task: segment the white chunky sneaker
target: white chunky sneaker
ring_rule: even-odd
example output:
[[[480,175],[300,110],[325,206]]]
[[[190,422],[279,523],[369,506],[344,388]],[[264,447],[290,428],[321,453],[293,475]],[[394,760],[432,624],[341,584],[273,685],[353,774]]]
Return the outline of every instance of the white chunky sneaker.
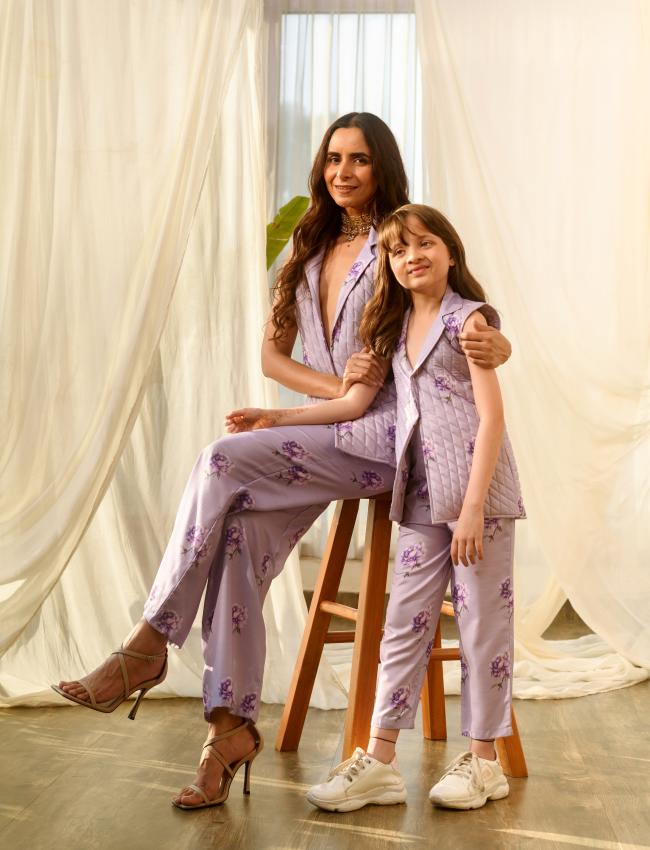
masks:
[[[356,748],[352,757],[335,767],[326,782],[312,786],[306,794],[307,799],[314,805],[322,809],[337,812],[348,812],[359,809],[368,804],[388,805],[406,802],[406,791],[403,779],[397,768],[395,759],[388,765],[370,756],[361,748]]]
[[[447,808],[467,810],[481,807],[490,799],[494,800],[506,797],[509,793],[509,785],[499,762],[481,758],[468,751],[460,755],[449,764],[440,780],[430,789],[429,798],[433,804]]]

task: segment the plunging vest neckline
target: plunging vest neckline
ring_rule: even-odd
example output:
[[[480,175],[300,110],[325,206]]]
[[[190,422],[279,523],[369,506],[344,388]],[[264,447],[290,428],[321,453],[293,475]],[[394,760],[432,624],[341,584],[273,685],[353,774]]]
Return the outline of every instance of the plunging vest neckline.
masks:
[[[323,269],[325,254],[322,254],[319,268],[317,284],[317,309],[324,340],[327,347],[331,350],[334,332],[342,306],[342,300],[347,296],[344,292],[349,285],[357,280],[360,275],[356,276],[355,273],[358,270],[362,255],[368,245],[368,238],[361,247],[353,262],[348,269],[342,281],[337,295],[337,299],[331,322],[329,324],[330,329],[329,340],[326,333],[323,318],[320,295],[320,285]]]
[[[405,360],[409,373],[412,373],[420,359],[430,333],[440,313],[440,306],[437,313],[432,319],[430,324],[423,338],[415,357],[414,361],[412,362],[408,352],[408,335],[410,320],[414,314],[412,305],[407,310],[405,317],[404,332],[404,342],[403,347]]]
[[[458,294],[448,286],[440,304],[438,312],[431,324],[423,340],[416,357],[415,363],[411,364],[407,351],[407,340],[408,326],[413,309],[410,305],[405,312],[398,352],[402,359],[404,368],[409,376],[413,375],[423,364],[437,343],[445,328],[445,316],[457,309],[462,300]]]
[[[336,339],[336,330],[345,302],[368,266],[374,260],[377,241],[377,235],[375,229],[371,228],[368,238],[361,248],[356,258],[348,270],[339,290],[333,320],[330,326],[330,337],[328,341],[324,326],[320,300],[320,280],[325,251],[321,251],[306,265],[305,274],[312,298],[314,315],[317,319],[321,331],[322,341],[331,358],[332,347]]]

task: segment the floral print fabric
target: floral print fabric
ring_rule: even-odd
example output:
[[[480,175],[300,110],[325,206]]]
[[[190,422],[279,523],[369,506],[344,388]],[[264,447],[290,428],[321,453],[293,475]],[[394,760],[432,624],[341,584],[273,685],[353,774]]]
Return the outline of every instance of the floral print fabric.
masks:
[[[428,523],[451,522],[459,516],[472,469],[479,419],[467,359],[458,341],[458,334],[466,318],[479,309],[490,324],[499,327],[498,313],[489,305],[464,299],[448,287],[441,303],[439,315],[432,324],[421,350],[417,364],[410,364],[403,347],[397,347],[392,363],[397,395],[397,422],[395,446],[398,483],[407,462],[409,450],[417,439],[420,453],[426,455],[425,474],[428,482],[429,500]],[[508,436],[504,433],[493,476],[485,500],[486,514],[491,517],[524,517],[524,512],[515,460]],[[402,522],[406,488],[396,487],[393,493],[390,515],[393,520]],[[402,330],[407,329],[410,313],[406,311]]]
[[[484,533],[484,559],[473,566],[452,567],[450,549],[455,523],[431,525],[422,509],[425,454],[415,450],[410,461],[403,522],[400,528],[391,589],[381,649],[381,662],[372,724],[382,728],[412,728],[445,591],[449,585],[460,637],[461,657],[461,722],[463,734],[478,738],[492,738],[511,734],[510,709],[514,644],[512,622],[514,606],[512,567],[515,519],[511,518],[486,518]]]
[[[335,448],[335,430],[326,426],[306,426],[262,430],[225,437],[210,445],[200,454],[181,501],[172,534],[145,608],[145,618],[175,646],[182,646],[195,619],[204,591],[205,597],[202,625],[205,666],[203,692],[206,719],[214,708],[225,707],[234,714],[255,719],[259,711],[266,648],[262,606],[271,581],[280,572],[289,553],[331,499],[368,498],[392,488],[394,470],[388,465],[355,458]]]

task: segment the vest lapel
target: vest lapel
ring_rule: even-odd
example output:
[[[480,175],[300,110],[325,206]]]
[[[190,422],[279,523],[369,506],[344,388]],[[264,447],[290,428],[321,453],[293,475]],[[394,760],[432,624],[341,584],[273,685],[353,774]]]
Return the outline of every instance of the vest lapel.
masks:
[[[375,229],[371,227],[367,240],[361,250],[356,260],[351,267],[341,287],[338,298],[334,319],[332,326],[332,335],[337,325],[340,316],[347,299],[370,264],[376,256],[377,236]]]
[[[325,251],[321,251],[305,263],[304,272],[312,298],[312,300],[318,307],[319,303],[319,280],[322,263]],[[318,309],[319,317],[321,311]]]
[[[454,321],[453,314],[462,307],[462,298],[448,286],[441,304],[439,312],[425,340],[415,365],[411,373],[414,374],[423,364],[439,340],[446,327],[450,330],[457,326]]]
[[[324,251],[322,251],[309,260],[305,265],[304,272],[311,296],[311,303],[312,319],[317,332],[318,341],[314,340],[318,346],[320,355],[315,362],[320,362],[330,364],[332,368],[332,374],[336,373],[330,350],[326,341],[320,306],[319,282],[322,264],[324,256]],[[315,350],[312,354],[316,355]],[[310,347],[310,355],[312,351]]]
[[[409,377],[412,371],[406,352],[406,337],[410,314],[412,309],[410,305],[406,310],[404,316],[400,336],[396,344],[394,351],[394,360]]]

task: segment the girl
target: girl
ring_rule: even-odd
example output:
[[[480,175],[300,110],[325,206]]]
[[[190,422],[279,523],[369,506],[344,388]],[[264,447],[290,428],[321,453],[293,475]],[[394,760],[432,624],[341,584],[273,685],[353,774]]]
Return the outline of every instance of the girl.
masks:
[[[338,431],[320,425],[229,435],[208,445],[200,454],[189,479],[178,510],[174,528],[141,618],[118,651],[81,681],[60,681],[56,692],[80,705],[110,713],[132,692],[143,694],[166,676],[166,643],[183,646],[205,593],[202,622],[204,660],[203,702],[208,734],[195,781],[181,790],[172,803],[185,810],[220,804],[227,798],[233,772],[254,759],[263,745],[254,723],[258,715],[265,655],[265,635],[262,606],[271,581],[280,572],[292,548],[331,500],[357,496],[369,480],[375,493],[392,489],[395,462],[393,444],[385,440],[380,456],[370,452],[375,445],[368,435],[391,435],[395,414],[394,384],[383,385],[384,372],[377,357],[362,348],[358,333],[362,312],[374,289],[376,234],[373,225],[407,200],[407,180],[397,144],[387,125],[371,113],[349,113],[330,125],[316,155],[309,179],[311,205],[294,232],[292,255],[279,274],[274,304],[262,348],[263,372],[293,390],[321,399],[337,399],[354,382],[372,387],[373,402],[349,429]],[[478,362],[496,364],[506,361],[510,344],[498,333],[480,334],[467,342]],[[298,332],[302,339],[304,364],[294,361],[290,355]]]
[[[483,289],[466,267],[464,247],[451,224],[438,212],[423,205],[405,205],[385,219],[379,231],[380,250],[375,296],[368,302],[360,328],[361,339],[381,358],[391,357],[397,393],[396,446],[397,467],[390,517],[401,524],[386,622],[371,733],[368,747],[334,769],[327,782],[311,787],[306,797],[315,805],[333,811],[350,811],[371,803],[387,804],[405,801],[405,786],[395,762],[395,745],[400,729],[412,727],[444,592],[450,580],[460,636],[462,693],[461,720],[463,734],[471,739],[470,749],[457,757],[429,793],[433,804],[466,810],[506,796],[509,788],[494,749],[494,738],[511,735],[511,667],[513,655],[513,619],[512,566],[515,519],[524,516],[515,462],[504,427],[502,404],[495,370],[478,368],[460,349],[459,333],[500,325],[496,312],[486,304]],[[230,431],[291,423],[331,422],[362,415],[377,388],[355,383],[343,398],[289,411],[238,410],[226,417]]]

